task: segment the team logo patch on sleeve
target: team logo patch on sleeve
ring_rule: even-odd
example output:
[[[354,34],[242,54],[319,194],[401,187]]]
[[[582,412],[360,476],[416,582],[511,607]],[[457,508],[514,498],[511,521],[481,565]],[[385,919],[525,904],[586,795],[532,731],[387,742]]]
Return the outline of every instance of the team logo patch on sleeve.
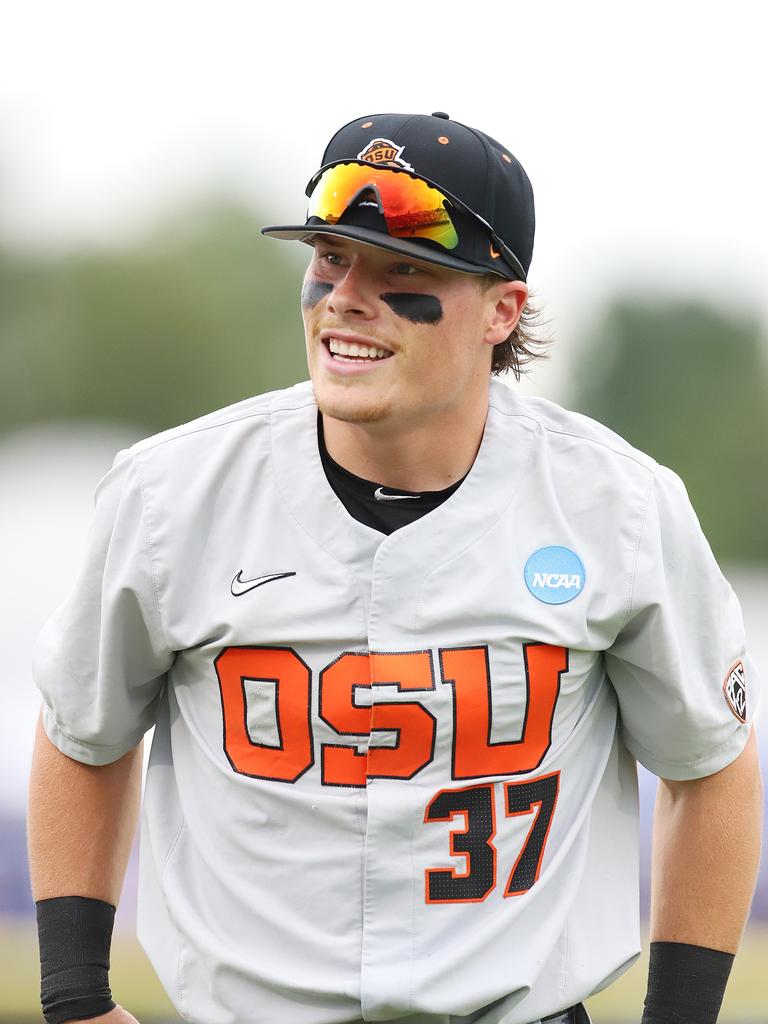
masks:
[[[586,579],[583,563],[576,553],[569,549],[561,546],[549,546],[540,549],[533,553],[526,562],[524,573],[526,585],[531,594],[544,603],[556,605],[567,603],[577,597],[584,587]]]
[[[738,661],[729,671],[723,684],[723,691],[727,704],[736,718],[744,724],[747,720],[747,697],[745,668],[742,662]]]

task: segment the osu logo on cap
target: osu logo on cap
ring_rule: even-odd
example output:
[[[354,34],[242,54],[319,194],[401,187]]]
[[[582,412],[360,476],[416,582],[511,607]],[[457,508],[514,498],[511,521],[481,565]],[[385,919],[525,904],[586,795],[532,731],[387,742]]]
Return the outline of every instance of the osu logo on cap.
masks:
[[[739,660],[729,671],[723,684],[723,690],[726,701],[735,717],[744,724],[747,719],[747,700],[745,667]]]
[[[380,138],[374,140],[363,150],[358,154],[357,159],[378,166],[391,167],[411,171],[415,169],[401,157],[404,147],[399,147],[390,140]]]
[[[524,573],[527,588],[532,595],[544,603],[556,605],[567,603],[578,596],[585,584],[585,572],[583,564],[574,551],[561,546],[549,546],[540,549],[533,553],[526,562]]]

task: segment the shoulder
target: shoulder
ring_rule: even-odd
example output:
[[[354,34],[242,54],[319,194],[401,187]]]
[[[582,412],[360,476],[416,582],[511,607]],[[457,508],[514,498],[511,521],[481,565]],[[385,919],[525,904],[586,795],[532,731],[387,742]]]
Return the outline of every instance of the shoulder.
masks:
[[[212,441],[217,444],[226,443],[228,437],[238,438],[244,430],[253,431],[265,427],[273,414],[315,404],[310,382],[305,380],[291,387],[257,395],[207,414],[188,422],[140,440],[124,453],[129,456],[139,457],[162,451],[171,456],[181,448],[204,447]]]
[[[585,522],[600,524],[600,529],[607,529],[611,522],[620,522],[627,535],[636,538],[641,532],[649,508],[660,486],[667,492],[670,488],[676,492],[673,503],[686,500],[684,489],[676,475],[602,423],[543,398],[523,395],[498,381],[491,391],[491,406],[509,431],[509,445],[514,444],[522,428],[530,439],[527,479],[532,493],[538,493],[542,502],[554,502],[570,520],[582,512]]]
[[[311,384],[307,380],[289,388],[258,395],[141,440],[117,453],[112,469],[101,481],[96,493],[98,499],[108,490],[118,492],[133,485],[146,496],[150,493],[166,504],[177,503],[180,498],[189,503],[207,493],[213,493],[233,473],[259,474],[268,463],[270,456],[270,423],[274,418],[315,404]]]
[[[505,417],[523,419],[539,435],[541,443],[557,451],[567,452],[574,459],[584,458],[593,463],[603,463],[647,479],[657,474],[662,467],[651,456],[630,444],[627,440],[600,422],[541,397],[522,395],[500,381],[494,381],[491,390],[490,405]]]

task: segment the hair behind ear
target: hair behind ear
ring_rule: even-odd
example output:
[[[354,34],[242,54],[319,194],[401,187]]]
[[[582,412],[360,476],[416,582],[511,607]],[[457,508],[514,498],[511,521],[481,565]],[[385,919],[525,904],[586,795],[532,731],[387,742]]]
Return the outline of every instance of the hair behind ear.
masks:
[[[549,357],[546,350],[553,340],[550,334],[542,333],[542,328],[549,322],[542,318],[542,309],[531,294],[526,302],[517,325],[504,341],[500,342],[494,346],[491,367],[491,374],[500,375],[512,369],[516,380],[520,379],[526,365],[536,360]],[[481,279],[481,286],[486,290],[499,283],[499,276],[495,274],[486,274]]]

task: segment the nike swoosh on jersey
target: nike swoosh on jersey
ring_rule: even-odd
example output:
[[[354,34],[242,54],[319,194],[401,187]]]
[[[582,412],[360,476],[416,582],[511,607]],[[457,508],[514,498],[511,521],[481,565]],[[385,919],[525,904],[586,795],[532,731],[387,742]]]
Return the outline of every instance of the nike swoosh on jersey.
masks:
[[[414,500],[420,497],[420,495],[392,495],[383,493],[383,487],[379,486],[374,493],[375,498],[380,501]]]
[[[249,580],[242,580],[242,570],[240,570],[233,579],[231,585],[231,594],[236,597],[244,595],[252,590],[265,584],[276,580],[297,575],[295,571],[268,574]]]

